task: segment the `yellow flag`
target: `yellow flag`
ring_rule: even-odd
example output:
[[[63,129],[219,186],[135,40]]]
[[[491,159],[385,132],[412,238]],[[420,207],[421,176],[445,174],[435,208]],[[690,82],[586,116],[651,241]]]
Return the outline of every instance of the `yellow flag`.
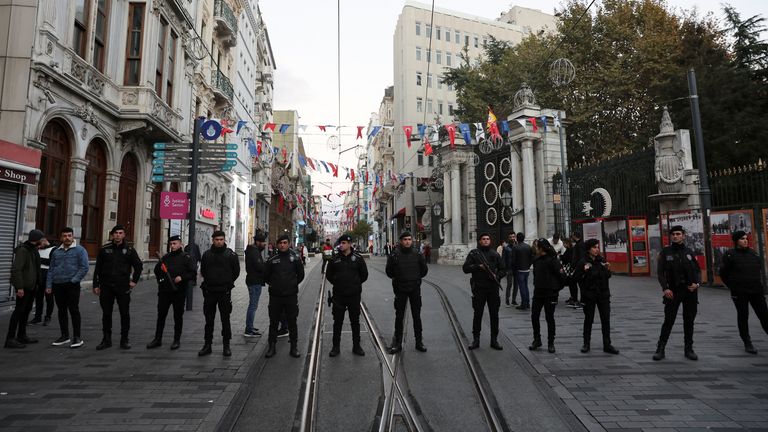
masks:
[[[491,107],[489,105],[488,110],[488,114],[487,127],[491,127],[489,126],[497,121],[497,118],[493,111]]]

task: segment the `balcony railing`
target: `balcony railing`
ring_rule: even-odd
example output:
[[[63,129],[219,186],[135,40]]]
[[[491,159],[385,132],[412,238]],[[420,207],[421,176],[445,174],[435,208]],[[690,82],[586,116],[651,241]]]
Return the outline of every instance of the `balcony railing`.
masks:
[[[211,83],[215,91],[225,97],[231,102],[234,100],[234,91],[231,82],[220,70],[216,70],[215,73],[212,73],[212,81]]]
[[[216,0],[214,7],[214,18],[219,25],[219,32],[223,35],[234,35],[236,38],[238,27],[237,18],[235,14],[228,4],[223,0]]]

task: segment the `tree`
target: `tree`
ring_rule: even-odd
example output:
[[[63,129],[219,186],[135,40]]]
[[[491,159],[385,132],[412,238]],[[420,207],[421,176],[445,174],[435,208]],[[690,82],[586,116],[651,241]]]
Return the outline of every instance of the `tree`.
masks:
[[[352,230],[351,234],[356,240],[359,244],[361,239],[365,240],[364,242],[367,248],[367,243],[368,237],[372,232],[372,226],[365,220],[362,219],[357,221],[353,230]]]

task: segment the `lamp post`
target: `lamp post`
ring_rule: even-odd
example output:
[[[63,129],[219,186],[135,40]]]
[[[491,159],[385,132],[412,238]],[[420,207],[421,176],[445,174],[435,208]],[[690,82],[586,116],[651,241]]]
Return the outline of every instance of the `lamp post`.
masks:
[[[498,218],[499,226],[499,240],[500,244],[504,239],[502,229],[504,217],[503,216],[506,209],[510,208],[511,211],[512,198],[512,194],[508,191],[504,191],[500,197],[502,205],[502,208]]]

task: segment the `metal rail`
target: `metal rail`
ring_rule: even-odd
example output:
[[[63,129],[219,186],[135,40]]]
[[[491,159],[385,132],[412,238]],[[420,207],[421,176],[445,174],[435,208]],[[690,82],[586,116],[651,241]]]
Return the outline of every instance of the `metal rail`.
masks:
[[[325,307],[325,290],[326,280],[324,276],[320,288],[319,301],[313,329],[313,336],[310,349],[306,385],[304,389],[302,408],[302,413],[300,431],[309,432],[314,431],[315,427],[317,399],[317,387],[319,375],[319,360],[321,344],[322,328],[322,320]]]

